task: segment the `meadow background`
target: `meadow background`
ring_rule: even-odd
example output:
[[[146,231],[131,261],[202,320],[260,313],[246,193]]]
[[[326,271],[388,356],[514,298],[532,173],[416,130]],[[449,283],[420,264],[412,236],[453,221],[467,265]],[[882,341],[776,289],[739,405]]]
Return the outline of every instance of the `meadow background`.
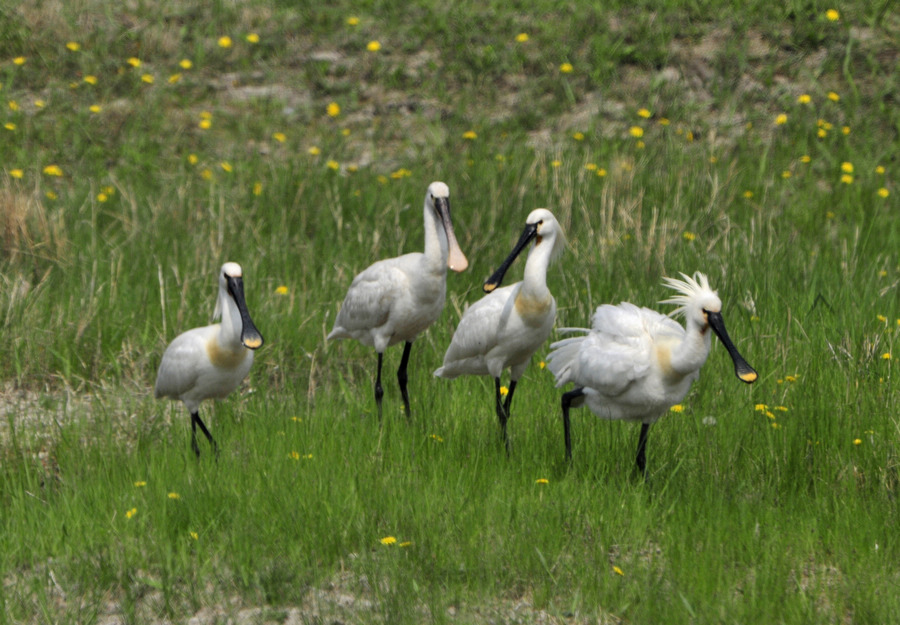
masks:
[[[0,389],[0,622],[9,623],[662,623],[900,623],[897,337],[900,333],[898,175],[900,17],[889,2],[675,0],[664,2],[369,2],[28,0],[0,5]],[[519,384],[509,426],[513,453],[502,450],[488,378],[433,379],[457,320],[518,237],[531,208],[550,207],[567,232],[569,246],[547,277],[559,305],[557,327],[585,326],[597,304],[626,300],[649,307],[668,296],[660,278],[703,270],[722,298],[730,335],[761,377],[752,387],[738,381],[718,344],[681,408],[650,429],[647,483],[632,476],[638,427],[573,412],[574,462],[564,462],[559,399],[541,349]],[[423,192],[433,179],[448,182],[456,234],[472,265],[448,278],[448,301],[441,319],[414,344],[410,366],[411,422],[403,418],[395,378],[400,348],[385,355],[385,419],[379,428],[371,395],[375,353],[354,343],[324,342],[352,276],[374,260],[421,249]],[[210,322],[218,267],[227,260],[242,263],[250,312],[267,341],[240,393],[200,410],[223,452],[194,459],[184,407],[152,398],[152,386],[164,346],[180,331]]]

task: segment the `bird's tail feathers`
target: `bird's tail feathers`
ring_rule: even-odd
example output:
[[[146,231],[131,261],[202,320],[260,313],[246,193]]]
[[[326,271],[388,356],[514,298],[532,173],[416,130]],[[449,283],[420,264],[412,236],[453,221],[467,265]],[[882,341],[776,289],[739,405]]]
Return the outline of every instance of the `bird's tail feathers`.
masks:
[[[582,343],[587,336],[578,336],[557,341],[551,344],[552,351],[547,358],[547,366],[554,375],[556,379],[556,386],[560,388],[577,377],[578,361],[578,357]]]

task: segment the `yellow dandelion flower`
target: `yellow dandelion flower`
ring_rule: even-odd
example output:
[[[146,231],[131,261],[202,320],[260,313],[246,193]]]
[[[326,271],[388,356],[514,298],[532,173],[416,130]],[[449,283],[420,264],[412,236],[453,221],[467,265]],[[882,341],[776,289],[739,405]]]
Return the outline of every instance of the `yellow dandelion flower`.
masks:
[[[885,360],[890,360],[893,358],[892,357],[891,353],[887,352],[882,354],[881,358]]]
[[[791,177],[792,176],[792,172],[788,170],[784,170],[781,175],[781,176],[783,179],[787,179]]]
[[[848,185],[853,183],[854,182],[854,178],[852,175],[848,174],[843,174],[840,179],[841,182]]]
[[[153,75],[144,73],[141,77],[142,82],[149,84],[153,84],[155,79]]]
[[[546,478],[540,478],[535,481],[536,484],[548,484],[549,482],[550,481]]]
[[[351,132],[350,128],[345,128],[341,129],[341,135],[345,137],[349,136],[351,133]]]
[[[643,149],[645,146],[645,142],[642,140],[638,140],[635,144],[635,146],[639,149]]]
[[[659,119],[658,123],[663,126],[667,126],[670,125],[670,120],[664,117]]]
[[[774,410],[782,412],[787,412],[788,410],[787,406],[779,405],[774,407]]]
[[[624,576],[625,575],[623,571],[620,567],[616,566],[613,566],[613,569],[614,573],[620,576]]]
[[[140,480],[134,482],[134,486],[138,488],[143,487],[147,485],[147,482],[142,480]]]
[[[182,78],[182,74],[178,73],[174,73],[176,74],[171,74],[167,79],[169,84],[175,84],[179,82]]]
[[[840,19],[840,14],[837,10],[833,9],[828,9],[825,13],[825,17],[828,21],[835,22]]]
[[[435,434],[433,434],[429,437],[433,440],[440,443],[444,442],[444,439],[441,437]]]
[[[205,168],[200,172],[200,176],[205,180],[211,180],[213,177],[213,173],[209,168]]]
[[[747,199],[750,199],[754,197],[754,195],[753,191],[749,190],[745,190],[743,193],[743,197]]]
[[[220,165],[221,169],[229,173],[233,171],[233,167],[229,162],[225,161],[224,161],[220,163]]]
[[[887,271],[885,270],[881,270],[878,272],[878,276],[882,278],[887,276]],[[897,321],[900,322],[900,320]]]
[[[584,135],[581,131],[577,131],[572,134],[572,138],[577,141],[583,141],[584,139]]]
[[[594,163],[588,163],[585,165],[585,169],[590,171],[594,171],[597,169],[597,165]]]
[[[638,116],[646,119],[651,117],[652,113],[646,108],[642,108],[637,111]]]
[[[25,64],[26,60],[26,58],[22,56],[18,56],[13,59],[13,63],[16,65],[20,66]]]
[[[367,43],[366,49],[370,52],[377,52],[382,49],[382,45],[378,40],[373,40]]]
[[[36,99],[34,102],[35,107],[39,108],[43,108],[46,104],[46,102],[42,99]]]
[[[10,131],[14,131],[17,127],[15,123],[9,122],[4,123],[4,128]]]
[[[844,126],[841,128],[842,134],[847,135],[849,135],[851,132],[851,128],[848,126]]]
[[[574,69],[572,64],[568,62],[564,62],[559,66],[559,70],[560,72],[568,74],[568,73],[572,73]]]
[[[359,17],[355,16],[349,16],[346,20],[346,24],[350,26],[355,26],[359,25],[360,21]]]
[[[875,173],[881,175],[885,174],[885,170],[886,171],[884,166],[879,165],[875,167]]]
[[[598,168],[597,172],[596,172],[598,177],[605,177],[608,173],[606,169],[604,168]]]
[[[780,429],[781,427],[782,426],[778,423],[773,421],[772,423],[771,421],[771,427],[774,429]]]
[[[340,115],[341,109],[338,103],[334,102],[330,102],[326,108],[326,112],[329,117],[336,117]]]
[[[169,492],[167,496],[170,499],[176,500],[180,499],[180,495],[176,492]]]
[[[397,541],[396,537],[392,536],[387,536],[380,539],[380,543],[383,545],[391,545],[397,543]]]
[[[560,167],[561,165],[561,161],[559,160],[555,160],[551,161],[551,167],[556,168]]]
[[[15,100],[11,100],[9,101],[8,102],[8,106],[11,111],[18,111],[20,107],[19,106],[18,102]]]
[[[316,146],[311,146],[307,151],[309,155],[314,156],[318,156],[321,152],[320,148]]]
[[[137,514],[137,508],[133,508],[126,511],[126,519],[130,519]]]
[[[200,111],[200,115],[201,119],[206,119],[211,120],[213,116],[212,113],[206,110]]]
[[[131,57],[126,60],[128,65],[132,66],[134,68],[140,67],[141,65],[141,61],[139,58],[135,57]]]
[[[854,171],[854,167],[852,163],[850,162],[842,162],[840,167],[843,172],[852,174]]]
[[[283,143],[286,141],[286,137],[285,133],[279,132],[275,132],[272,136],[275,140],[281,143]]]
[[[218,46],[225,49],[230,48],[233,44],[232,39],[228,36],[220,36],[217,41]]]
[[[74,41],[70,41],[66,43],[66,48],[70,51],[74,52],[78,51],[82,48],[81,47],[79,43]]]
[[[462,138],[468,140],[473,140],[477,138],[477,134],[476,132],[472,130],[467,130],[469,131],[465,131],[462,135]]]
[[[884,315],[878,314],[876,317],[879,322],[885,323],[887,322],[887,318]]]
[[[261,195],[263,188],[262,183],[257,181],[258,182],[255,182],[252,188],[252,195],[257,196]]]
[[[819,138],[823,138],[827,136],[827,131],[823,128],[821,128],[817,130],[817,135]]]
[[[811,162],[811,157],[808,155],[802,155],[799,160],[803,163],[807,164]]]
[[[96,85],[98,82],[98,78],[94,75],[85,75],[83,79],[84,82],[91,85]]]
[[[191,60],[185,58],[185,59],[180,60],[179,65],[183,70],[187,70],[193,68],[193,64]]]
[[[198,533],[194,531],[190,531],[189,534],[190,538],[196,541],[197,539],[198,541],[199,537]]]
[[[382,175],[378,175],[376,179],[379,183],[383,185],[388,183],[389,180],[386,176]]]
[[[212,123],[210,119],[202,119],[198,124],[199,128],[206,130],[210,128],[211,128]]]
[[[644,135],[644,131],[642,127],[638,126],[632,126],[629,130],[630,135],[635,138],[640,138]]]
[[[682,234],[684,239],[688,241],[692,241],[696,239],[696,234],[688,231],[687,231]]]
[[[102,192],[99,192],[96,197],[97,201],[102,203],[107,201],[108,199],[108,195]]]
[[[199,159],[197,155],[192,153],[188,155],[188,161],[191,165],[195,165],[198,163]]]
[[[828,99],[834,102],[838,102],[840,99],[840,95],[835,92],[831,91],[827,94]]]
[[[857,438],[853,440],[853,444],[857,446],[861,444],[862,442],[862,440],[858,438]]]
[[[336,171],[340,169],[340,165],[337,161],[333,160],[328,160],[326,164],[327,168]]]
[[[754,406],[754,410],[760,412],[764,412],[768,410],[768,406],[767,405],[763,403],[759,403]]]
[[[793,375],[787,375],[786,377],[785,375],[785,380],[792,383],[796,381],[799,376]]]
[[[412,541],[404,541],[399,543],[398,542],[398,547],[405,548],[410,546],[413,544]]]
[[[797,102],[801,104],[809,104],[811,101],[811,96],[807,94],[802,94],[797,98]]]
[[[19,179],[23,178],[24,174],[23,170],[19,169],[14,169],[10,170],[9,175],[13,178]]]
[[[90,112],[96,114],[101,112],[102,108],[100,105],[90,105],[89,110]]]
[[[245,36],[245,40],[249,43],[254,44],[259,43],[260,39],[260,36],[256,33],[250,33]]]
[[[776,116],[775,120],[775,124],[778,125],[783,125],[787,123],[788,117],[785,113],[781,113]]]
[[[60,177],[64,175],[60,167],[54,164],[44,166],[43,173],[50,176]]]
[[[508,387],[504,386],[500,386],[500,393],[501,397],[503,397],[507,396],[509,391]]]
[[[295,460],[299,460],[300,456],[299,452],[295,451],[291,451],[289,455],[290,458]]]
[[[542,360],[543,361],[540,361],[538,365],[540,369],[545,369],[546,367],[546,362]]]
[[[520,43],[524,43],[528,41],[529,40],[529,36],[528,34],[523,32],[516,35],[515,40],[516,42]]]
[[[677,413],[682,413],[684,410],[684,405],[682,404],[676,404],[672,406],[668,409],[672,412]]]
[[[876,192],[879,197],[883,198],[887,198],[890,194],[888,189],[884,187],[880,187]]]

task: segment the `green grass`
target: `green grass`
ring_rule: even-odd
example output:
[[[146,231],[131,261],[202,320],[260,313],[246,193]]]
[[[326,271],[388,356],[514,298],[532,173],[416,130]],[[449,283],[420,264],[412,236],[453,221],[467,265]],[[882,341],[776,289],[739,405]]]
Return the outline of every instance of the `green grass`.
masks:
[[[29,1],[0,9],[0,280],[0,406],[0,622],[217,621],[466,622],[898,622],[898,388],[894,376],[900,327],[896,160],[900,130],[896,41],[900,24],[887,3],[733,2],[606,3],[603,10],[546,1],[524,8],[501,3],[331,3],[325,8],[249,0],[241,3],[139,3],[116,8],[92,0],[71,8]],[[547,278],[559,305],[557,327],[585,326],[597,304],[625,300],[651,307],[667,296],[660,278],[702,270],[720,293],[729,333],[761,378],[750,388],[735,380],[727,354],[716,344],[681,413],[671,413],[650,429],[647,484],[632,476],[638,428],[573,411],[574,462],[564,462],[559,398],[540,351],[519,385],[510,423],[511,457],[500,442],[489,379],[433,379],[461,313],[514,243],[529,210],[550,207],[565,229],[570,244]],[[410,367],[413,419],[406,422],[394,378],[400,348],[387,351],[384,426],[374,418],[374,353],[353,342],[324,342],[352,276],[374,260],[422,249],[421,201],[429,181],[449,183],[456,234],[472,265],[450,278],[444,315],[414,346]],[[152,385],[164,346],[180,331],[208,322],[214,305],[216,269],[227,259],[243,264],[249,308],[266,341],[241,392],[200,410],[223,451],[194,461],[184,407],[152,399]]]

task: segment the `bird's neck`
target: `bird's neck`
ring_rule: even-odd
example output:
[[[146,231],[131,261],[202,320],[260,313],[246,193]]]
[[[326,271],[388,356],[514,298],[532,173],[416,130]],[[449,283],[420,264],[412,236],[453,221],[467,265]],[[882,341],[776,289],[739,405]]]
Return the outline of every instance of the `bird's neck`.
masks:
[[[426,205],[424,209],[425,240],[424,251],[425,261],[431,271],[446,272],[449,252],[449,244],[447,234],[441,222],[436,217],[433,211]]]
[[[671,361],[672,369],[681,374],[687,374],[700,369],[707,359],[711,344],[711,330],[708,325],[701,326],[694,322],[688,321],[685,335],[679,347],[673,350]]]
[[[242,322],[239,309],[233,299],[226,291],[220,292],[219,309],[221,312],[221,320],[218,340],[222,346],[234,349],[242,346],[241,338],[242,328]]]
[[[522,285],[522,294],[534,299],[544,299],[550,295],[546,282],[546,276],[554,241],[547,238],[538,238],[534,246],[529,252],[526,262]]]

